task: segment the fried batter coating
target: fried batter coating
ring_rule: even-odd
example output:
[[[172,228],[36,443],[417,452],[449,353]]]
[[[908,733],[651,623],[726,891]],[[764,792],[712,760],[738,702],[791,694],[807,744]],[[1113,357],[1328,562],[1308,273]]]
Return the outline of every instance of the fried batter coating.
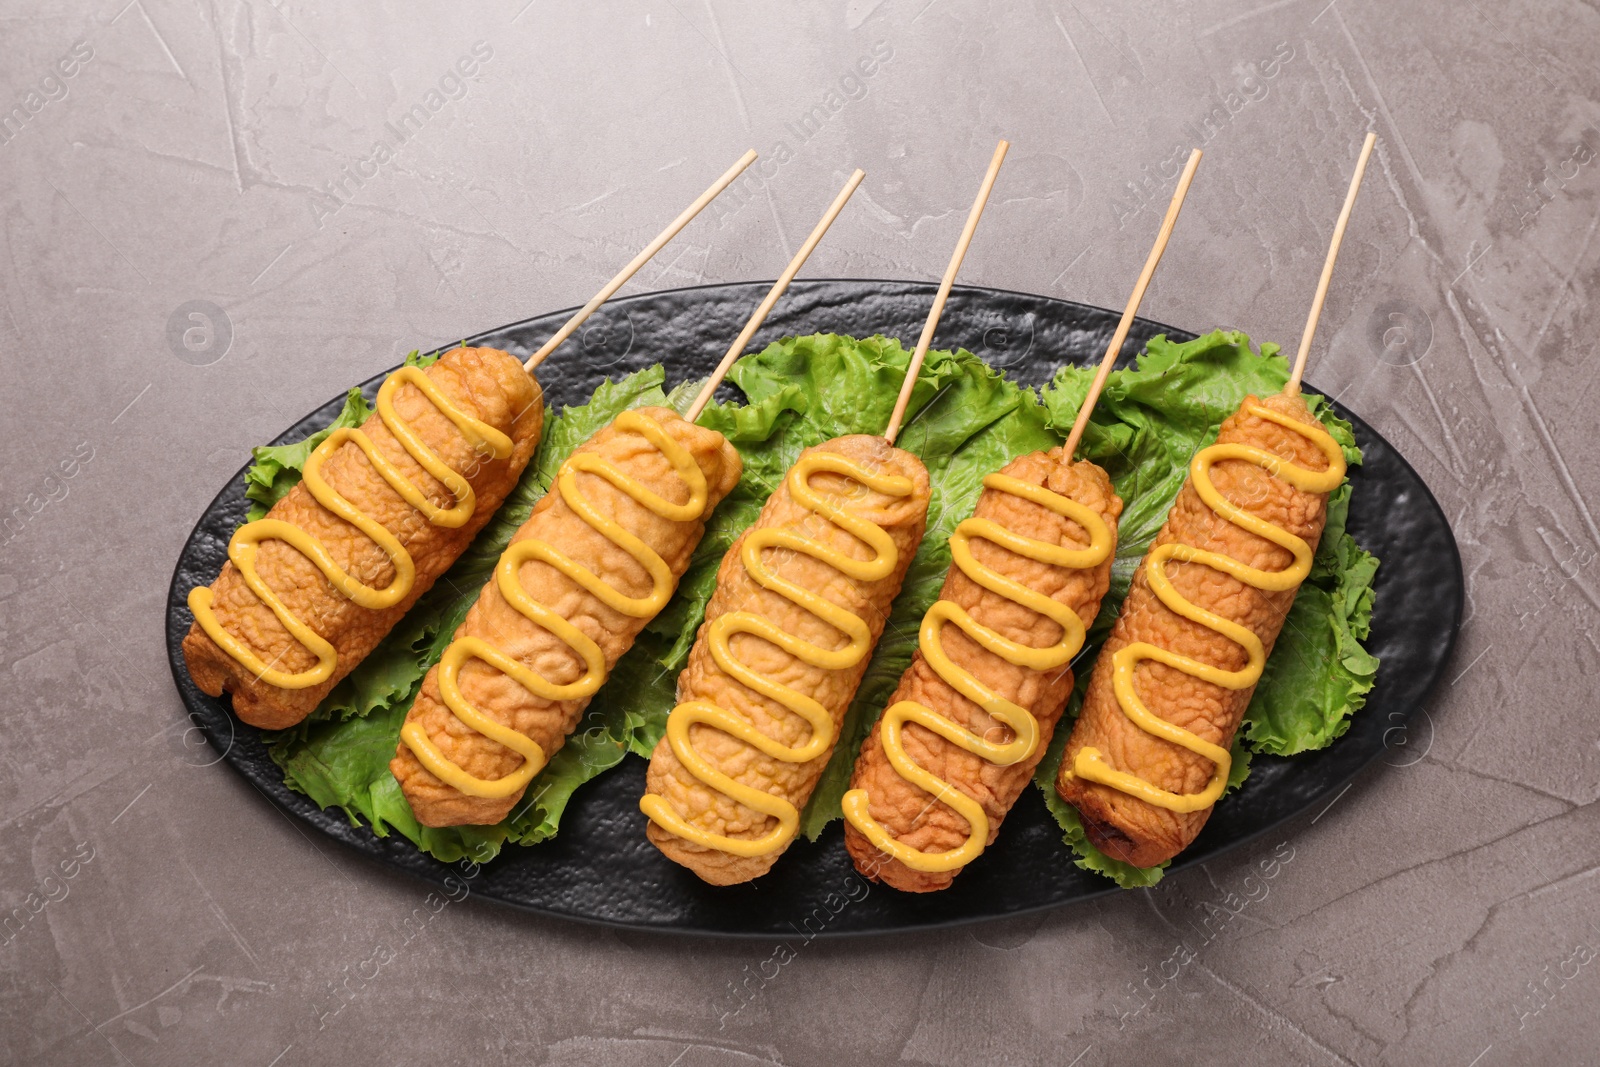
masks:
[[[743,461],[722,434],[689,423],[668,408],[639,408],[691,453],[707,481],[707,505],[700,521],[676,522],[653,513],[597,474],[578,472],[578,491],[599,510],[646,543],[670,566],[674,584],[683,574],[705,531],[705,518],[738,482]],[[557,685],[571,684],[585,674],[585,663],[565,642],[522,615],[506,599],[492,576],[453,638],[477,637]],[[475,657],[463,664],[458,678],[462,694],[476,710],[536,741],[551,758],[580,719],[590,699],[554,702],[531,693],[507,675]],[[538,538],[629,597],[646,596],[653,586],[650,577],[631,556],[584,521],[554,489],[541,500],[510,543]],[[604,653],[607,674],[650,620],[620,613],[547,563],[529,559],[518,570],[520,584],[534,600],[556,612],[596,642]],[[523,757],[463,724],[440,698],[437,664],[428,673],[406,721],[421,723],[445,757],[471,775],[488,780],[504,777],[519,768]],[[402,741],[390,766],[420,823],[431,827],[497,823],[513,809],[526,790],[501,799],[473,797],[446,784],[426,769]],[[665,455],[639,433],[618,430],[613,423],[595,434],[577,450],[600,455],[664,500],[681,504],[691,492]]]
[[[912,494],[897,499],[830,472],[816,474],[809,483],[847,510],[884,528],[897,548],[898,558],[892,574],[875,582],[859,582],[804,553],[773,549],[762,556],[775,575],[853,612],[867,623],[875,646],[923,534],[930,495],[929,478],[921,460],[875,436],[851,434],[806,450],[836,453],[870,471],[912,479]],[[745,718],[763,733],[789,747],[802,745],[811,735],[810,723],[771,699],[751,691],[725,673],[712,659],[708,635],[711,623],[728,612],[747,611],[768,619],[783,631],[826,649],[843,647],[842,636],[828,624],[782,596],[755,583],[739,557],[748,529],[724,556],[717,586],[678,688],[679,703],[703,700]],[[755,838],[769,830],[771,820],[701,782],[685,769],[664,738],[653,751],[646,791],[665,797],[678,814],[697,827],[722,836]],[[808,763],[789,763],[769,758],[750,745],[716,729],[696,723],[689,732],[693,748],[715,768],[739,782],[784,798],[803,809],[831,755],[832,747]],[[733,657],[764,677],[812,697],[832,713],[836,733],[869,663],[869,654],[848,670],[815,668],[754,634],[738,633],[729,641]],[[770,869],[783,850],[747,859],[685,841],[650,822],[647,837],[668,856],[711,884],[726,885],[752,880]],[[853,558],[870,559],[872,550],[832,522],[798,503],[784,480],[752,528],[787,528]]]
[[[997,766],[911,721],[901,733],[905,750],[914,763],[978,802],[989,818],[988,844],[993,842],[1004,819],[1043,756],[1075,682],[1068,667],[1042,672],[1013,664],[981,647],[959,627],[947,624],[940,637],[950,661],[1001,696],[1028,710],[1039,721],[1039,742],[1031,758],[1009,766]],[[867,791],[871,817],[901,843],[924,852],[945,852],[962,846],[972,831],[961,814],[898,774],[883,748],[880,721],[863,744],[849,786]],[[1093,622],[1108,587],[1114,549],[1099,566],[1089,569],[1068,568],[1028,559],[990,541],[974,538],[970,547],[978,563],[1074,610],[1087,628]],[[1103,468],[1088,462],[1074,463],[1058,448],[1013,459],[1000,473],[1045,488],[1098,512],[1114,536],[1123,506]],[[953,565],[939,596],[965,609],[976,622],[1031,647],[1047,647],[1062,640],[1061,625],[1005,596],[982,587]],[[919,648],[886,707],[908,700],[917,702],[989,741],[1005,744],[1013,738],[1011,730],[940,678]],[[985,488],[974,513],[1024,537],[1073,549],[1087,547],[1089,535],[1075,522],[1011,493]],[[916,871],[878,849],[847,820],[844,841],[859,873],[906,892],[931,892],[948,887],[962,868],[941,872]]]
[[[1170,611],[1154,594],[1142,563],[1114,628],[1099,654],[1081,713],[1069,741],[1056,784],[1058,795],[1079,810],[1089,841],[1109,856],[1144,868],[1178,855],[1199,833],[1212,809],[1179,814],[1071,773],[1076,754],[1087,745],[1098,749],[1109,765],[1168,791],[1186,794],[1203,790],[1216,770],[1212,761],[1139,729],[1120,708],[1112,686],[1113,656],[1120,649],[1140,640],[1228,671],[1245,667],[1248,653],[1222,634]],[[1158,662],[1143,660],[1134,668],[1135,687],[1153,714],[1223,748],[1229,748],[1255,689],[1228,690]],[[1250,513],[1301,538],[1315,550],[1326,521],[1327,494],[1305,493],[1246,460],[1225,459],[1212,466],[1212,480],[1223,497]],[[1203,564],[1172,561],[1167,571],[1177,591],[1194,605],[1242,625],[1259,636],[1269,655],[1298,589],[1264,592]],[[1292,565],[1291,553],[1215,514],[1187,480],[1152,547],[1174,542],[1216,552],[1262,570],[1277,571]],[[1256,403],[1307,425],[1319,425],[1300,396],[1275,395],[1262,401],[1251,396],[1221,425],[1217,442],[1253,445],[1310,470],[1326,470],[1327,458],[1307,437],[1247,412]]]
[[[266,729],[283,729],[303,720],[338,682],[351,672],[466,548],[516,484],[539,441],[543,422],[542,392],[536,380],[509,353],[489,348],[458,348],[447,353],[425,371],[446,397],[466,414],[510,436],[514,448],[505,460],[477,453],[465,435],[414,385],[402,382],[394,397],[395,412],[444,463],[467,478],[477,502],[470,520],[457,529],[433,525],[384,480],[355,442],[345,442],[322,466],[323,477],[336,492],[395,535],[415,561],[415,583],[406,598],[384,610],[362,608],[336,589],[309,559],[283,541],[265,540],[259,546],[256,571],[292,614],[333,645],[339,658],[332,676],[319,685],[289,690],[263,683],[193,624],[181,647],[195,685],[212,697],[231,690],[234,710],[242,721]],[[213,584],[213,609],[222,628],[247,643],[262,660],[289,673],[307,670],[317,662],[253,593],[230,561]],[[324,545],[336,563],[361,583],[377,589],[389,583],[395,570],[386,553],[357,528],[322,507],[302,483],[271,508],[267,516],[301,528]],[[377,449],[436,505],[451,506],[451,493],[421,468],[375,413],[360,427]]]

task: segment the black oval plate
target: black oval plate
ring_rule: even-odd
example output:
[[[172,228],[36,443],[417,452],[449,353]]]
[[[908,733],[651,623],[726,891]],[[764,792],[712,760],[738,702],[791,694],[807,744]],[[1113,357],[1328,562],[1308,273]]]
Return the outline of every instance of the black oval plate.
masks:
[[[637,801],[643,790],[645,761],[629,756],[623,764],[581,788],[566,809],[560,836],[534,847],[510,847],[473,875],[471,892],[541,914],[614,925],[712,935],[802,937],[894,931],[1014,915],[1115,892],[1113,883],[1077,868],[1036,788],[1027,788],[994,845],[941,894],[911,895],[876,886],[868,893],[848,860],[837,821],[817,842],[796,841],[771,874],[743,887],[711,888],[648,845]],[[1326,749],[1288,759],[1256,756],[1246,785],[1223,803],[1173,869],[1205,862],[1331,799],[1386,749],[1386,741],[1423,703],[1450,654],[1461,616],[1464,588],[1458,550],[1444,514],[1419,476],[1396,450],[1350,411],[1333,405],[1353,425],[1366,462],[1354,471],[1349,532],[1380,559],[1370,649],[1382,662],[1375,687],[1345,736]],[[540,375],[550,405],[582,404],[602,380],[664,362],[670,384],[705,375],[769,286],[763,282],[672,290],[611,301],[552,358]],[[192,623],[184,598],[191,587],[212,582],[226,557],[227,541],[247,510],[240,471],[209,506],[182,550],[166,606],[168,651],[176,683],[193,721],[221,756],[280,808],[374,859],[440,884],[463,873],[420,852],[397,834],[383,840],[288,789],[253,728],[236,721],[226,702],[199,693],[184,667],[179,644]],[[1102,356],[1118,317],[1113,311],[1044,297],[962,286],[953,291],[935,340],[939,348],[965,347],[1024,383],[1041,384],[1065,363],[1090,364]],[[925,283],[838,280],[796,282],[751,346],[757,348],[784,335],[823,332],[896,335],[909,346],[918,334],[936,287]],[[479,335],[467,341],[527,355],[571,314],[563,310]],[[274,443],[297,441],[331,421],[344,402],[341,394],[285,431]],[[1158,332],[1186,341],[1194,335],[1140,319],[1130,332],[1124,362]],[[370,399],[383,378],[381,374],[363,385]]]

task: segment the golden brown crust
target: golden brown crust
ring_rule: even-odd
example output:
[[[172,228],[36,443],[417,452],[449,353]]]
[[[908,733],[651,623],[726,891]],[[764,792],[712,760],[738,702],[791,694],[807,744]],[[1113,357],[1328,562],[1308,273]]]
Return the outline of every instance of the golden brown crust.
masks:
[[[581,717],[589,699],[555,702],[540,698],[485,662],[472,658],[462,667],[458,679],[464,696],[477,710],[533,739],[552,758]],[[476,636],[556,684],[571,684],[584,674],[584,663],[563,641],[524,617],[505,599],[492,576],[453,637]],[[644,568],[587,523],[553,489],[539,503],[510,543],[539,538],[629,597],[647,596],[653,586]],[[519,582],[534,600],[556,611],[601,646],[609,673],[649,620],[619,613],[547,563],[532,559],[519,567]],[[460,722],[441,700],[436,666],[429,671],[406,721],[420,722],[445,756],[472,776],[492,780],[516,771],[523,758]],[[526,790],[498,800],[469,796],[437,779],[402,742],[390,766],[420,823],[431,827],[495,823],[509,814]],[[577,488],[596,508],[646,543],[667,562],[675,581],[681,577],[704,533],[706,521],[676,522],[656,515],[596,474],[579,472]],[[664,454],[638,433],[618,430],[613,422],[577,449],[600,455],[668,502],[682,503],[690,491]],[[720,433],[691,424],[666,408],[639,409],[691,452],[707,480],[706,517],[738,482],[742,467],[739,455]]]
[[[1176,856],[1197,836],[1212,810],[1177,814],[1103,785],[1079,779],[1070,772],[1076,753],[1088,744],[1098,749],[1109,764],[1171,792],[1192,793],[1203,790],[1214,772],[1213,762],[1141,730],[1123,713],[1112,690],[1112,659],[1118,649],[1141,640],[1229,671],[1246,666],[1246,651],[1219,633],[1172,612],[1153,594],[1142,563],[1113,630],[1099,654],[1081,713],[1069,741],[1055,788],[1062,799],[1079,809],[1089,841],[1109,856],[1144,868]],[[1227,690],[1159,663],[1143,660],[1135,669],[1135,685],[1150,711],[1225,749],[1230,746],[1254,690]],[[1211,467],[1217,491],[1244,510],[1317,546],[1325,523],[1327,495],[1302,492],[1245,460],[1224,460]],[[1202,564],[1172,562],[1167,571],[1178,592],[1195,605],[1243,625],[1259,635],[1269,655],[1297,591],[1263,592]],[[1270,572],[1288,567],[1293,559],[1287,551],[1227,521],[1207,506],[1187,480],[1152,547],[1175,542],[1213,551]],[[1218,442],[1254,445],[1311,470],[1324,470],[1328,461],[1307,437],[1246,412],[1255,403],[1315,426],[1302,398],[1278,395],[1262,400],[1250,396],[1220,428]]]
[[[396,412],[447,465],[466,476],[476,495],[476,507],[469,521],[457,530],[432,525],[385,482],[356,444],[347,441],[323,464],[322,474],[333,489],[396,536],[415,560],[416,578],[408,597],[386,610],[363,609],[334,588],[310,560],[284,542],[270,539],[259,544],[257,572],[289,610],[334,646],[339,660],[332,676],[322,684],[302,689],[284,689],[261,682],[193,624],[182,646],[195,685],[213,697],[231,690],[235,713],[246,723],[268,729],[284,729],[304,719],[333,687],[353,670],[462,552],[516,484],[539,441],[543,419],[542,393],[535,379],[509,353],[487,348],[459,348],[445,354],[424,372],[463,412],[511,436],[514,448],[507,459],[484,459],[465,437],[414,385],[402,384],[394,398]],[[247,643],[264,661],[291,673],[315,666],[315,657],[292,637],[269,608],[252,593],[230,561],[213,584],[215,616],[224,629]],[[269,517],[289,522],[321,541],[338,564],[364,584],[380,588],[392,578],[393,567],[383,550],[354,527],[321,506],[302,483],[271,508]],[[377,449],[432,500],[444,507],[453,502],[448,490],[424,471],[374,413],[361,428]]]
[[[1040,723],[1040,741],[1031,758],[1000,768],[912,722],[901,733],[906,754],[918,765],[980,803],[989,819],[989,844],[1045,752],[1075,682],[1070,668],[1041,672],[1014,665],[980,647],[957,626],[945,626],[940,638],[947,657],[1000,695],[1029,710]],[[879,722],[864,743],[853,772],[850,788],[867,791],[870,816],[902,844],[926,852],[944,852],[963,845],[971,831],[962,815],[896,773],[882,745]],[[972,540],[972,553],[979,563],[1075,610],[1086,627],[1092,623],[1108,588],[1113,554],[1094,569],[1076,570],[1030,560],[983,539]],[[1122,506],[1104,470],[1089,462],[1072,463],[1059,448],[1014,459],[1001,473],[1048,489],[1100,513],[1114,537]],[[1046,647],[1062,639],[1060,625],[1002,595],[985,589],[952,565],[939,597],[963,607],[976,622],[1033,647]],[[986,739],[1003,743],[1011,738],[1010,730],[939,677],[919,649],[886,706],[913,700]],[[1077,523],[1012,494],[986,488],[974,513],[1020,535],[1071,549],[1088,545],[1087,533]],[[857,869],[865,876],[907,892],[930,892],[948,887],[962,868],[944,872],[916,871],[877,849],[863,833],[847,822],[844,841]]]
[[[772,550],[763,557],[777,575],[850,610],[868,623],[874,646],[922,537],[930,493],[927,471],[919,459],[875,436],[851,435],[806,450],[840,454],[874,472],[909,477],[915,486],[910,497],[892,498],[833,474],[817,474],[810,484],[842,501],[845,510],[883,526],[898,548],[898,562],[893,574],[876,582],[858,582],[808,555]],[[839,647],[841,637],[832,627],[786,599],[757,585],[739,558],[747,530],[725,555],[718,574],[718,585],[678,687],[678,701],[703,700],[748,719],[762,732],[789,746],[803,744],[811,732],[804,719],[733,680],[712,661],[706,627],[721,615],[746,610],[769,619],[785,631],[825,648]],[[657,745],[649,767],[647,792],[664,796],[682,818],[709,832],[732,837],[758,837],[769,828],[769,819],[700,782],[685,769],[664,739]],[[806,763],[791,764],[769,759],[747,744],[717,730],[697,725],[689,732],[693,746],[711,765],[739,782],[766,790],[803,809],[832,751]],[[870,655],[851,669],[834,671],[813,667],[752,634],[736,634],[730,643],[734,656],[760,674],[814,698],[833,714],[836,731],[867,667]],[[647,832],[652,844],[709,883],[723,885],[747,881],[768,871],[782,851],[747,859],[690,843],[664,831],[651,822]],[[785,482],[770,498],[753,528],[787,527],[855,558],[869,559],[871,550],[836,525],[794,501]]]

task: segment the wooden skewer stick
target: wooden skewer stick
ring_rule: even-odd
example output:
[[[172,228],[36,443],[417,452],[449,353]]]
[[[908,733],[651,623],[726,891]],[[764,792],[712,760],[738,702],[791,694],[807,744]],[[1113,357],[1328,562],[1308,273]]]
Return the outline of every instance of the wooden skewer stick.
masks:
[[[1001,140],[997,146],[937,293],[909,366],[884,436],[890,444],[894,443],[925,357],[954,281],[976,229],[1009,145],[1009,141]]]
[[[745,348],[848,201],[865,176],[864,171],[856,169],[815,228],[769,291],[739,334],[732,343],[689,409],[685,417],[690,422],[695,422],[707,405],[733,363],[743,354]]]
[[[1375,141],[1375,133],[1368,132],[1359,155],[1346,198],[1336,223],[1327,256],[1310,310],[1290,379],[1284,389],[1284,395],[1292,396],[1298,394],[1312,341],[1325,300],[1340,247]]]
[[[536,352],[523,364],[530,373],[556,348],[574,332],[596,309],[608,299],[742,173],[757,157],[755,150],[749,150],[648,245],[579,310]]]
[[[1093,410],[1115,363],[1150,282],[1161,259],[1202,156],[1201,150],[1194,148],[1185,166],[1151,250],[1126,306],[1064,446],[1065,454],[1070,460],[1086,428]]]

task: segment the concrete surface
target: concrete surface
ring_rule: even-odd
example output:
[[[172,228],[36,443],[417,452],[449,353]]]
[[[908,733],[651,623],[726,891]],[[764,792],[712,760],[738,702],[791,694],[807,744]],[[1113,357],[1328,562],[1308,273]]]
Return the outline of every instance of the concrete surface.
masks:
[[[22,1064],[610,1063],[632,1065],[912,1063],[1593,1064],[1600,993],[1600,750],[1590,682],[1599,667],[1592,284],[1600,267],[1600,14],[1591,4],[1352,0],[736,3],[721,0],[341,5],[292,0],[10,0],[0,14],[0,108],[15,107],[0,143],[0,366],[5,384],[0,583],[0,908],[19,915],[0,946],[0,1061]],[[641,275],[634,289],[773,276],[851,166],[869,171],[862,193],[813,260],[812,276],[937,277],[996,137],[1016,144],[963,279],[1120,306],[1185,150],[1199,142],[1208,154],[1146,313],[1191,328],[1227,325],[1294,344],[1361,133],[1381,136],[1329,304],[1312,375],[1407,451],[1455,521],[1471,588],[1469,618],[1445,685],[1380,767],[1324,810],[1246,854],[1095,905],[960,932],[809,947],[769,980],[771,945],[635,936],[535,920],[472,898],[446,907],[387,955],[427,890],[303,833],[223,766],[198,766],[162,653],[162,605],[174,557],[192,522],[249,448],[405,352],[584,299],[665,219],[747,146],[771,161]],[[227,322],[187,319],[190,300],[223,307]],[[399,147],[388,125],[424,105]]]

